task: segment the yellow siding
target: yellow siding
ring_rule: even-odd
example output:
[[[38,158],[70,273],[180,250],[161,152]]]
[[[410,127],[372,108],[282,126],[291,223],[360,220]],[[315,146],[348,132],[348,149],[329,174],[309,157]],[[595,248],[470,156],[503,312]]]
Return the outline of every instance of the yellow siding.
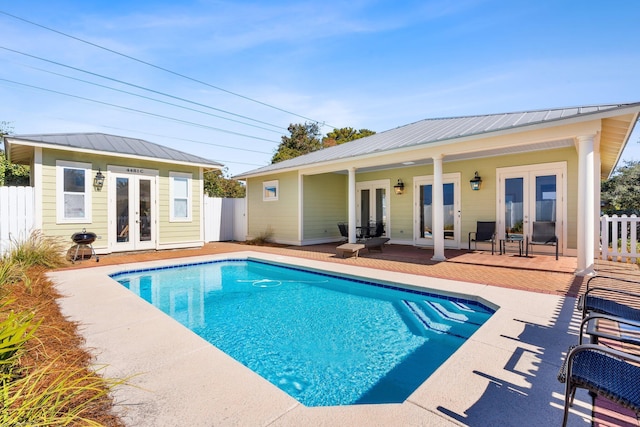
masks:
[[[43,232],[49,236],[58,236],[71,242],[70,237],[73,233],[80,231],[84,228],[97,234],[99,238],[93,245],[97,248],[106,248],[108,244],[108,179],[100,192],[92,188],[92,224],[56,224],[56,161],[61,160],[88,163],[92,164],[94,177],[99,167],[105,175],[108,165],[158,170],[159,174],[157,194],[158,194],[158,238],[160,244],[167,244],[189,242],[196,242],[200,240],[200,223],[202,194],[199,176],[199,167],[193,167],[178,165],[172,165],[134,159],[128,159],[104,156],[92,156],[85,153],[76,153],[58,150],[43,150],[43,194],[42,198]],[[192,220],[188,222],[169,222],[169,172],[180,172],[192,174]]]
[[[277,236],[277,242],[292,243],[299,242],[298,231],[299,227],[298,212],[298,198],[299,194],[298,181],[298,175],[295,171],[287,173],[273,175],[247,180],[247,195],[248,205],[247,209],[248,233],[247,239],[262,237]],[[278,180],[278,200],[272,201],[263,201],[263,182]]]
[[[304,211],[303,240],[308,241],[322,241],[339,239],[341,237],[336,223],[348,221],[348,176],[343,174],[305,175],[303,186],[304,190],[303,207]]]

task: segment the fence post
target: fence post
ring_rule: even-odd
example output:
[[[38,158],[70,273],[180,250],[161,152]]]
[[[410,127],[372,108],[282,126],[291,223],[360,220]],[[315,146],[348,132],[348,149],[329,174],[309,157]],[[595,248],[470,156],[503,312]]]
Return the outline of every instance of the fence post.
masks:
[[[608,215],[603,215],[601,218],[600,232],[601,234],[601,259],[608,260],[609,244],[609,219]]]

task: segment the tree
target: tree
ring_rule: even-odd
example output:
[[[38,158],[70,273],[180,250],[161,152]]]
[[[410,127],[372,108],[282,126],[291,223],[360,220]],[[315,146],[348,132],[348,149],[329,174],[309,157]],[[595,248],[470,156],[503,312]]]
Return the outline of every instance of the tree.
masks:
[[[7,160],[4,150],[0,150],[0,186],[28,186],[30,182],[30,171],[28,166],[13,164]],[[3,121],[0,124],[0,138],[11,134],[13,129],[9,122]]]
[[[237,198],[244,198],[246,193],[246,188],[238,181],[227,177],[227,167],[222,170],[213,170],[205,172],[204,177],[204,192],[210,197]]]
[[[275,163],[293,158],[315,151],[325,148],[342,144],[354,140],[375,134],[375,132],[367,129],[356,130],[350,127],[346,127],[333,130],[320,140],[318,124],[305,122],[304,124],[292,124],[287,128],[291,136],[282,136],[282,141],[272,159],[272,163]]]
[[[609,179],[601,182],[601,199],[603,203],[602,213],[609,215],[616,214],[640,214],[640,191],[637,190],[640,188],[640,161],[625,161],[625,164],[614,171],[614,175]]]
[[[322,143],[319,137],[320,134],[318,124],[306,122],[303,124],[290,124],[288,128],[290,136],[285,135],[281,137],[281,141],[272,159],[272,163],[276,163],[303,155],[323,148]]]
[[[343,127],[345,128],[335,129],[327,134],[322,140],[322,144],[324,148],[345,143],[354,140],[373,135],[376,132],[366,129],[356,130],[350,127]]]

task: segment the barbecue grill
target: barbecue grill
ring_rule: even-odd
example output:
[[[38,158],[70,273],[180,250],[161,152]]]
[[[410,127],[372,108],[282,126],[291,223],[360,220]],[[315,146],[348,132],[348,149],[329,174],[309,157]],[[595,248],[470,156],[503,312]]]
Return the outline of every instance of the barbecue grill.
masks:
[[[80,258],[84,259],[85,253],[85,249],[90,249],[89,257],[87,259],[91,259],[91,255],[96,257],[96,262],[99,262],[99,258],[96,254],[92,244],[96,240],[97,236],[94,232],[88,232],[83,228],[82,232],[74,233],[71,238],[75,245],[75,252],[72,258],[71,256],[71,261],[74,262]],[[70,248],[73,250],[74,247]]]

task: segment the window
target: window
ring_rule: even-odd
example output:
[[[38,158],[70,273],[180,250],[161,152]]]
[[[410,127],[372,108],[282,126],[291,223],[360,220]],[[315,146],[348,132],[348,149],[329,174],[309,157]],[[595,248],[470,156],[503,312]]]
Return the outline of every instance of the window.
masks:
[[[91,174],[92,170],[90,164],[74,162],[60,161],[56,161],[56,185],[57,223],[91,223],[91,185],[92,179]]]
[[[191,210],[192,192],[192,175],[184,173],[170,172],[170,221],[191,221],[192,209]]]
[[[277,201],[279,192],[278,191],[278,180],[271,181],[267,181],[263,182],[263,201]]]

